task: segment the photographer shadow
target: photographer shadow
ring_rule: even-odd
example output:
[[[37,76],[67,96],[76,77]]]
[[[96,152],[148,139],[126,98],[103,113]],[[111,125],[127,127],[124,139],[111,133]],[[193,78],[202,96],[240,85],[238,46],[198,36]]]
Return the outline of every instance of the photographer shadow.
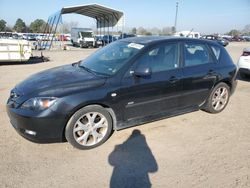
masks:
[[[116,145],[114,149],[108,158],[110,165],[114,166],[112,176],[110,182],[110,187],[113,188],[131,188],[129,187],[138,188],[144,188],[151,187],[151,183],[149,177],[149,173],[157,172],[158,166],[156,161],[148,145],[147,144],[145,136],[138,130],[134,130],[129,138],[123,143],[119,145]]]

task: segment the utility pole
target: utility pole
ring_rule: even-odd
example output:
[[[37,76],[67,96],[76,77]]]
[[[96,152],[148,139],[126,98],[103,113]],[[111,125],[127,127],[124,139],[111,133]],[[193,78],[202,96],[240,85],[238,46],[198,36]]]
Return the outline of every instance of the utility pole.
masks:
[[[176,2],[176,12],[175,19],[175,23],[174,28],[175,26],[175,33],[177,30],[177,23],[178,9],[178,4],[180,3]]]

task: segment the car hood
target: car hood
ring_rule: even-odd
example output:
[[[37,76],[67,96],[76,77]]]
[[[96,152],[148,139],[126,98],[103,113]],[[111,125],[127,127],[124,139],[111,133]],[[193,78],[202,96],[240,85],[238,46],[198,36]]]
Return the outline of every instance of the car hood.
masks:
[[[59,96],[85,89],[89,88],[98,87],[104,84],[106,79],[105,77],[99,76],[87,71],[84,69],[79,67],[78,64],[74,64],[70,65],[66,65],[46,70],[39,73],[33,75],[29,77],[17,85],[15,89],[17,90],[18,94],[23,95],[27,95],[35,93],[38,96]]]

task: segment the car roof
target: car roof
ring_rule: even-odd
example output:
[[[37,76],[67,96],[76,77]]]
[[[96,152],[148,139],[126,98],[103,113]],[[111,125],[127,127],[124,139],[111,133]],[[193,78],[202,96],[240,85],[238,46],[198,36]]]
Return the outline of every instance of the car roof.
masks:
[[[140,43],[138,44],[148,45],[161,42],[168,41],[198,41],[203,42],[205,41],[210,43],[210,41],[205,40],[201,39],[191,38],[182,37],[166,36],[148,36],[144,37],[132,37],[119,40],[121,41],[131,43]]]

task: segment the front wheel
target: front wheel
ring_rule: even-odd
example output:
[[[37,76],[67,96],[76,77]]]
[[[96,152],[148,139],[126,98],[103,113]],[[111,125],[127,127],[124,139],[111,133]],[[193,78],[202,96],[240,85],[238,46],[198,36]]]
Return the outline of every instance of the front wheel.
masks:
[[[112,121],[111,117],[109,113],[106,109],[99,106],[94,105],[92,106],[88,106],[83,108],[79,110],[74,114],[72,116],[68,122],[66,126],[65,132],[65,136],[68,142],[75,147],[79,149],[90,149],[98,146],[102,144],[108,139],[111,134],[112,130]]]
[[[224,83],[219,83],[219,84],[215,86],[210,95],[208,99],[204,108],[205,111],[212,113],[218,113],[225,109],[226,105],[227,106],[230,96],[230,89],[228,85]]]

